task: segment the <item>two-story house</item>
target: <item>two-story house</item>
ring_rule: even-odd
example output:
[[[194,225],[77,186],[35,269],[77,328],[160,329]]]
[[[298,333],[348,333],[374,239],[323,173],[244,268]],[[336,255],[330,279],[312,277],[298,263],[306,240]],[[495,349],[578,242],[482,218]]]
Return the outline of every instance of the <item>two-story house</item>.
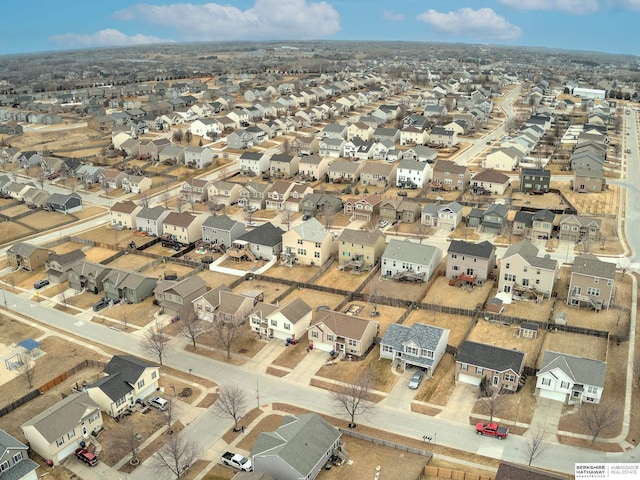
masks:
[[[210,181],[198,178],[191,178],[186,180],[182,184],[180,194],[181,198],[186,202],[193,203],[207,202],[208,188],[211,182]]]
[[[438,160],[433,167],[431,185],[433,189],[440,189],[448,191],[453,190],[464,190],[469,183],[470,175],[468,167],[465,165],[459,165],[452,161],[442,160]]]
[[[48,279],[53,283],[64,283],[68,278],[68,274],[71,269],[85,260],[86,256],[84,252],[79,248],[63,254],[51,253],[45,262],[45,267]]]
[[[89,437],[92,433],[102,431],[103,423],[100,406],[90,398],[87,392],[80,392],[71,394],[40,413],[20,426],[31,449],[43,458],[50,460],[57,466],[68,457],[74,454],[75,449],[79,447],[80,442],[88,442]]]
[[[27,242],[18,242],[9,247],[6,252],[7,260],[10,267],[15,270],[19,269],[23,269],[27,271],[33,271],[43,266],[48,258],[50,251],[46,248],[41,247]]]
[[[103,290],[103,281],[112,269],[111,267],[98,263],[83,261],[72,267],[68,272],[69,287],[79,292],[84,291],[88,291],[97,294]]]
[[[120,230],[125,229],[136,229],[136,222],[138,213],[142,210],[142,207],[137,205],[136,203],[130,200],[119,202],[113,204],[110,210],[111,228]]]
[[[136,224],[137,230],[144,232],[152,236],[160,236],[163,232],[163,222],[170,213],[170,211],[159,205],[154,207],[143,207],[138,213],[136,217]]]
[[[437,220],[434,226],[447,231],[454,231],[458,226],[462,220],[463,206],[457,202],[453,201],[446,204],[437,206]]]
[[[338,249],[338,242],[333,234],[326,229],[316,218],[311,218],[288,231],[282,234],[282,252],[280,255],[280,263],[289,266],[300,265],[322,265],[333,255],[335,255]]]
[[[244,152],[240,157],[240,172],[247,175],[260,176],[269,169],[269,157],[263,153],[259,152]]]
[[[430,132],[429,139],[430,143],[443,146],[450,147],[457,145],[460,143],[457,132],[452,129],[447,129],[443,127],[439,126],[433,126]]]
[[[339,358],[362,357],[374,343],[374,339],[378,335],[380,327],[379,322],[369,320],[359,317],[330,310],[319,310],[315,314],[308,331],[308,339],[315,349],[327,352],[334,352]]]
[[[377,194],[372,194],[360,199],[352,198],[344,202],[344,215],[350,215],[350,220],[362,220],[369,222],[380,213],[380,205],[382,201],[382,197]]]
[[[327,171],[328,178],[334,183],[354,183],[360,181],[360,172],[363,166],[361,163],[349,161],[334,161],[329,164]]]
[[[365,162],[360,172],[360,181],[363,186],[373,185],[374,186],[384,187],[388,185],[392,185],[395,183],[396,167],[394,164],[374,162]]]
[[[122,179],[122,188],[124,192],[137,194],[146,192],[152,188],[153,181],[152,181],[151,177],[139,175],[128,175]]]
[[[526,353],[516,349],[509,349],[466,340],[460,345],[455,359],[456,363],[455,379],[460,382],[478,386],[485,377],[491,387],[498,391],[505,390],[513,392],[518,390],[525,364]]]
[[[295,185],[295,183],[289,181],[279,180],[273,183],[267,194],[266,209],[271,210],[284,210],[286,201],[291,191]]]
[[[307,156],[303,156],[300,160],[299,165],[299,172],[302,179],[313,181],[324,179],[327,172],[330,160],[325,156],[321,156],[317,154]]]
[[[313,187],[306,183],[296,182],[293,187],[290,191],[284,205],[284,210],[290,212],[301,212],[303,200],[305,196],[313,192]]]
[[[380,342],[380,358],[391,359],[394,365],[401,365],[404,371],[409,367],[415,367],[423,369],[426,373],[427,377],[431,377],[445,353],[450,330],[416,322],[410,326],[392,323],[388,325],[384,335]]]
[[[351,123],[347,128],[347,140],[352,140],[357,137],[361,139],[361,140],[370,141],[372,140],[375,129],[369,125],[365,123],[361,122]]]
[[[507,217],[510,209],[505,205],[501,204],[491,204],[484,212],[482,220],[482,230],[486,233],[497,235],[501,233],[507,223]]]
[[[608,309],[613,303],[616,291],[615,278],[616,264],[602,261],[592,254],[583,254],[575,257],[569,284],[569,290],[567,298],[567,304],[575,307],[586,306],[595,310]]]
[[[240,192],[240,197],[237,204],[241,207],[251,207],[257,209],[264,209],[266,205],[266,201],[268,193],[273,184],[254,182],[249,182],[243,186]]]
[[[257,303],[248,316],[249,324],[251,330],[267,338],[274,338],[282,340],[290,339],[294,339],[298,340],[304,336],[311,322],[313,309],[301,298],[298,298],[284,305],[278,305],[261,302]]]
[[[207,214],[193,214],[186,212],[176,213],[178,212],[170,212],[168,216],[164,219],[162,233],[166,237],[186,245],[202,239],[202,225],[208,216]]]
[[[345,228],[338,238],[338,260],[340,269],[353,269],[356,271],[368,270],[378,262],[386,246],[385,237],[381,231],[377,230],[372,232]]]
[[[276,178],[291,178],[297,174],[299,170],[300,157],[291,155],[281,154],[276,154],[271,157],[269,163],[269,172],[271,177]]]
[[[218,322],[232,323],[236,325],[241,325],[245,320],[261,295],[253,297],[248,295],[233,292],[225,285],[221,285],[207,292],[193,301],[194,310],[200,319],[211,323]]]
[[[274,225],[270,222],[267,222],[247,232],[238,238],[236,242],[240,242],[248,247],[251,253],[255,258],[268,261],[279,256],[282,250],[282,235],[284,232],[281,228]],[[230,254],[229,249],[226,253]]]
[[[446,276],[450,281],[450,285],[455,285],[459,283],[474,284],[483,285],[494,272],[496,265],[496,260],[495,253],[497,248],[487,241],[479,243],[474,243],[458,240],[452,240],[448,249],[447,263],[446,268]]]
[[[414,243],[407,239],[403,240],[391,239],[382,255],[381,266],[381,275],[386,278],[415,281],[428,282],[431,277],[442,261],[443,253],[439,248],[430,245]]]
[[[133,407],[137,401],[143,401],[157,391],[160,374],[159,366],[142,359],[129,355],[114,355],[103,370],[103,377],[88,386],[86,390],[92,400],[100,406],[101,411],[115,418]]]
[[[104,278],[102,282],[105,296],[109,300],[114,300],[119,299],[133,303],[137,303],[152,295],[153,291],[157,284],[157,279],[154,277],[148,277],[136,272],[125,271],[116,269],[112,269]]]
[[[390,222],[413,223],[420,218],[421,207],[419,203],[411,200],[406,200],[404,196],[397,199],[384,199],[381,201],[379,209],[380,213],[380,219]]]
[[[500,269],[498,288],[499,292],[511,293],[514,298],[532,296],[536,301],[551,297],[559,269],[557,260],[553,259],[547,254],[542,257],[538,256],[539,249],[529,241],[525,239],[509,247],[502,258]]]
[[[208,244],[217,246],[223,250],[232,245],[235,240],[247,232],[244,224],[225,215],[208,216],[202,224],[202,241]]]
[[[601,220],[598,218],[572,214],[563,214],[560,219],[559,224],[559,236],[560,240],[566,240],[574,242],[594,241],[598,241],[600,238]]]
[[[537,194],[548,193],[549,191],[551,179],[551,171],[543,168],[522,168],[520,174],[520,191],[524,193],[530,193]]]
[[[534,213],[531,218],[531,226],[530,235],[532,239],[543,239],[545,240],[551,238],[554,226],[555,214],[549,210],[543,209]]]
[[[4,480],[38,480],[40,477],[36,471],[39,466],[39,464],[29,458],[27,446],[3,430],[0,430],[0,477]]]
[[[160,313],[166,314],[174,317],[179,316],[180,312],[187,308],[191,308],[193,300],[203,295],[207,290],[207,284],[202,278],[196,275],[192,275],[179,280],[163,280],[159,281],[153,291],[155,301],[160,307]]]
[[[604,171],[589,170],[580,168],[575,170],[574,169],[573,190],[580,193],[587,193],[602,192],[607,189],[606,179],[604,175]]]
[[[487,194],[504,195],[510,185],[510,177],[507,175],[493,169],[487,169],[481,171],[472,177],[470,181],[470,189],[473,194],[482,195]]]
[[[396,176],[396,186],[400,188],[419,189],[423,188],[431,179],[431,168],[430,164],[426,162],[422,162],[409,158],[403,158],[398,165]]]
[[[207,188],[207,198],[211,205],[218,206],[230,206],[235,204],[239,201],[242,185],[238,183],[220,180],[210,182]]]

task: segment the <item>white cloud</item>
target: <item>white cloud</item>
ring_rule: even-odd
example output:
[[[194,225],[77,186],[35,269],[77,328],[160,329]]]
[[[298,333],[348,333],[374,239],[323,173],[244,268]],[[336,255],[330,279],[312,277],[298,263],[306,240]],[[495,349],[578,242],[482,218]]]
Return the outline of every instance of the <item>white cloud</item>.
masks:
[[[562,11],[568,13],[577,15],[594,13],[600,9],[599,0],[498,0],[503,4],[517,9],[524,10]]]
[[[156,37],[139,34],[133,35],[127,35],[115,29],[105,29],[91,34],[79,34],[69,33],[52,36],[50,40],[62,46],[71,48],[84,47],[117,46],[139,45],[170,42],[173,40],[163,39]]]
[[[631,10],[640,11],[640,0],[611,0],[610,3],[612,3],[614,8],[615,8],[618,4],[624,8],[627,8]]]
[[[340,30],[340,20],[338,12],[328,3],[324,1],[315,2],[304,0],[255,0],[254,6],[244,11],[234,6],[210,3],[200,5],[182,3],[160,6],[144,4],[138,4],[116,12],[114,17],[120,20],[141,20],[156,25],[175,30],[185,40],[191,41],[220,40],[296,39],[321,38],[334,34]]]
[[[476,10],[469,8],[463,8],[456,11],[451,11],[446,13],[442,13],[431,9],[419,15],[416,19],[432,26],[436,31],[457,35],[469,36],[481,40],[511,40],[519,37],[522,33],[521,29],[517,26],[510,24],[505,18],[500,16],[490,8],[483,8]]]
[[[384,19],[392,22],[397,22],[402,21],[406,18],[403,14],[385,10],[384,12],[383,10],[383,17]]]

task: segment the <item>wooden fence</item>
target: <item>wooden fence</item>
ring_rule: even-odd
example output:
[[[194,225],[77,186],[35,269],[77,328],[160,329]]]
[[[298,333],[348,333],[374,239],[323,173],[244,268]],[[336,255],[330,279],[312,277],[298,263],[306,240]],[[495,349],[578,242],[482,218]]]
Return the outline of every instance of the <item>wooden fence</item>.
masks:
[[[433,457],[433,453],[420,449],[389,441],[366,435],[347,429],[339,428],[339,431],[344,435],[370,442],[376,444],[406,452],[423,456],[428,458],[427,464],[430,463]]]

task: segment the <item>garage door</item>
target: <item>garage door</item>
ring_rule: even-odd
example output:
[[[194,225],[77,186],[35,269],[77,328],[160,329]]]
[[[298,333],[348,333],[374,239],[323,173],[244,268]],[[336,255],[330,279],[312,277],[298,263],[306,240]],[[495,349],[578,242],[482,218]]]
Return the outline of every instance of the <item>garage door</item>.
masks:
[[[476,386],[479,386],[482,378],[460,373],[458,379],[460,382]]]
[[[58,458],[59,463],[60,462],[69,456],[74,454],[76,448],[78,448],[78,443],[74,441],[71,441],[65,448],[58,452],[57,456]]]
[[[549,399],[557,401],[564,402],[566,398],[566,394],[562,392],[557,392],[545,390],[540,389],[540,394],[539,392],[540,397]]]

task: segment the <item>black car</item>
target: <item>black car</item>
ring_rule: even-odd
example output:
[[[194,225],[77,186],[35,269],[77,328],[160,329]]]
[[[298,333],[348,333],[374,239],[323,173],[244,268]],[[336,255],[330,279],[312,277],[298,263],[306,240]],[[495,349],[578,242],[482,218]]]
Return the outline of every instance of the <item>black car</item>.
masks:
[[[104,298],[99,301],[93,304],[93,311],[99,311],[105,308],[109,305],[109,300]]]

